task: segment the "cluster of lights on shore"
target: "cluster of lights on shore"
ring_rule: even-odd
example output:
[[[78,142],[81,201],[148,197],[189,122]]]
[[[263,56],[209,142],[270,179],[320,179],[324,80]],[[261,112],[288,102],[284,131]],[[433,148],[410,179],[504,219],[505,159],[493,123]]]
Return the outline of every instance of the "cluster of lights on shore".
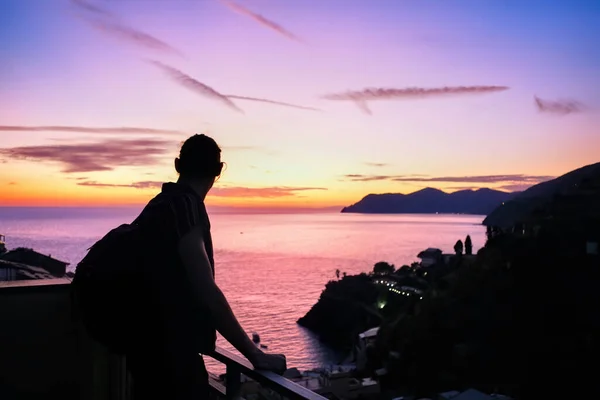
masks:
[[[423,299],[423,297],[420,290],[409,287],[403,286],[404,290],[400,290],[395,288],[396,284],[395,282],[391,282],[384,280],[375,280],[375,283],[378,284],[387,286],[388,290],[396,294],[407,296],[415,295],[419,295],[419,299]]]

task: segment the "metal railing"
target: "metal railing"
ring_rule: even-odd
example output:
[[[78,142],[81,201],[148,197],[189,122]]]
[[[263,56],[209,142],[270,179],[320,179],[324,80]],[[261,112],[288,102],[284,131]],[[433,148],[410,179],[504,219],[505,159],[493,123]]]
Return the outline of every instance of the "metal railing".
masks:
[[[225,385],[211,379],[210,384],[213,391],[219,396],[223,396],[227,399],[242,399],[241,393],[242,385],[241,376],[244,375],[249,378],[258,383],[263,387],[268,388],[285,398],[292,400],[308,399],[311,400],[326,400],[326,398],[275,373],[265,371],[255,370],[248,361],[224,349],[217,347],[214,353],[206,355],[226,365],[226,374]]]

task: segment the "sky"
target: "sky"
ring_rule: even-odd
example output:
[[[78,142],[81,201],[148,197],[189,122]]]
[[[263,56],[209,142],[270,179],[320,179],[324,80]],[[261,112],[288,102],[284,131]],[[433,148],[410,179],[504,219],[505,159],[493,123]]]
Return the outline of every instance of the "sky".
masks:
[[[227,167],[206,200],[209,205],[236,207],[326,207],[353,204],[369,193],[408,193],[431,186],[448,192],[485,187],[508,191],[520,190],[600,160],[600,45],[600,2],[596,0],[454,0],[114,0],[0,0],[0,206],[81,206],[143,204],[159,192],[161,183],[178,179],[172,163],[183,140],[195,133],[207,133],[220,144]]]

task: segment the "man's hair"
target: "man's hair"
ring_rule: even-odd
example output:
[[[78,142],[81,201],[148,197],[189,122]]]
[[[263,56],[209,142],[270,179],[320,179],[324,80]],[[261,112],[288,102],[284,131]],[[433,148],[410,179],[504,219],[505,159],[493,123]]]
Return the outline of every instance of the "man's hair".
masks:
[[[221,150],[215,140],[204,134],[196,134],[187,139],[183,144],[180,151],[177,172],[184,177],[200,179],[205,178],[214,178],[220,176],[223,166],[221,159]]]

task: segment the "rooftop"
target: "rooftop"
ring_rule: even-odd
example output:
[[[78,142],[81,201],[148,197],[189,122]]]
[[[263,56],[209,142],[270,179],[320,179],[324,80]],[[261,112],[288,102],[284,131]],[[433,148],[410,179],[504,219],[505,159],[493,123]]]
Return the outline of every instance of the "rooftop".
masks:
[[[28,265],[16,262],[0,259],[0,269],[7,269],[14,270],[15,280],[21,280],[32,279],[36,280],[43,279],[50,279],[54,278],[48,271],[43,268]]]
[[[441,250],[437,248],[427,248],[419,253],[417,257],[419,258],[426,257],[437,256],[441,254],[442,254],[442,250]]]
[[[22,261],[19,259],[34,259],[39,262],[50,262],[63,264],[67,267],[69,263],[54,258],[50,255],[46,255],[29,248],[20,247],[7,251],[2,257],[3,259],[11,261]]]

